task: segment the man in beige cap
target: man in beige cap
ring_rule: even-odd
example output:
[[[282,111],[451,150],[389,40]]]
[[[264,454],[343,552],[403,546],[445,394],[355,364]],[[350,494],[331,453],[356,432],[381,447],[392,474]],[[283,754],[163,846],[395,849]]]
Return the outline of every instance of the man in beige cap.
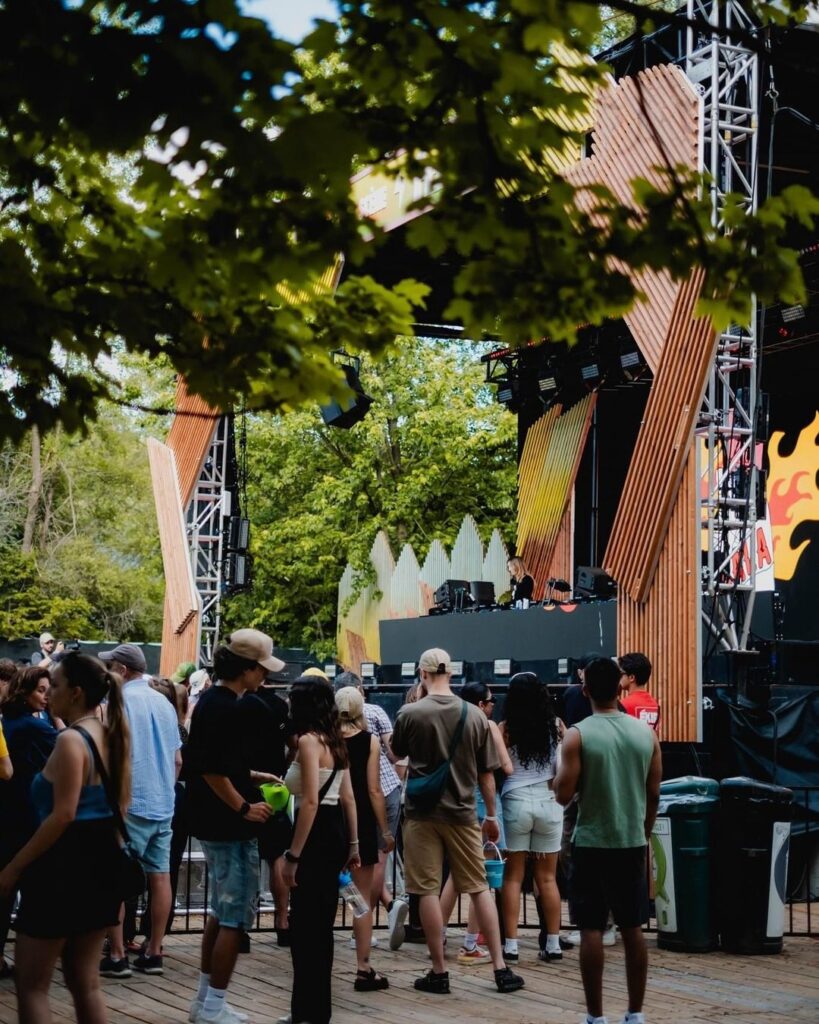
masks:
[[[226,993],[239,951],[242,931],[250,930],[255,920],[259,875],[258,829],[272,813],[266,803],[259,799],[258,783],[273,780],[273,776],[253,771],[251,761],[253,746],[246,737],[244,719],[238,705],[244,693],[257,691],[269,672],[282,671],[285,663],[273,656],[272,638],[255,629],[239,629],[230,634],[214,654],[213,674],[216,684],[203,691],[192,716],[189,742],[185,754],[191,832],[201,843],[209,871],[212,909],[204,929],[199,987],[188,1018],[195,1024],[239,1024],[243,1018],[226,1001]]]
[[[438,648],[425,651],[419,659],[420,678],[428,693],[423,700],[403,706],[397,716],[391,742],[394,754],[409,757],[404,829],[404,866],[407,893],[419,895],[421,919],[432,961],[432,969],[415,983],[416,990],[443,995],[450,991],[443,950],[444,925],[439,904],[443,859],[446,854],[457,893],[470,894],[492,959],[498,991],[506,993],[522,988],[525,982],[504,963],[496,907],[488,887],[483,854],[483,840],[495,841],[499,838],[493,772],[500,764],[485,715],[475,706],[462,701],[450,688],[451,665],[448,653]],[[414,793],[413,780],[430,779],[448,762],[449,770],[442,786],[426,793]],[[482,829],[477,823],[475,788],[479,785],[488,810]]]

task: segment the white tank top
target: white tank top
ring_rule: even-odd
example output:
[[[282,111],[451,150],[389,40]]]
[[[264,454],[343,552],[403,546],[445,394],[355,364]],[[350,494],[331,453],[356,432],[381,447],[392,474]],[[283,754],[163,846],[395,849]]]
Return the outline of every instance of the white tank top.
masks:
[[[298,806],[303,794],[303,787],[301,766],[299,762],[293,762],[288,769],[285,778],[285,782],[291,793],[295,798]],[[339,801],[340,789],[343,777],[344,770],[340,769],[336,771],[336,775],[321,802],[322,806],[337,805]],[[319,768],[319,791],[325,785],[333,770],[329,768]]]
[[[532,762],[526,769],[520,764],[515,747],[510,747],[508,751],[514,770],[512,775],[506,777],[502,791],[502,796],[516,789],[549,782],[556,776],[556,754],[554,750],[548,763],[541,767]]]

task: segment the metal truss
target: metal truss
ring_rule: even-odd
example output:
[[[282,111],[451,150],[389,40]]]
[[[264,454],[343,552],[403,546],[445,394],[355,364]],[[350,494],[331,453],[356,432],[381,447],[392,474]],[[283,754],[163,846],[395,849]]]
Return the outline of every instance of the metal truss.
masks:
[[[743,650],[747,644],[756,591],[755,530],[757,513],[756,416],[758,401],[757,307],[754,299],[750,324],[732,326],[720,336],[698,424],[704,486],[701,492],[702,521],[707,533],[707,552],[702,574],[703,616],[718,644],[725,650]],[[736,38],[758,29],[742,4],[733,0],[688,0],[688,20],[696,20],[709,28],[687,30],[686,74],[701,96],[700,167],[710,191],[713,226],[718,231],[724,230],[724,209],[729,192],[739,196],[741,205],[751,215],[757,207],[760,56]]]
[[[201,623],[198,660],[200,664],[211,665],[219,637],[224,568],[224,519],[230,515],[231,492],[227,487],[229,467],[228,459],[233,428],[233,416],[224,414],[217,421],[208,451],[186,514],[186,524],[191,561],[196,587],[201,599]]]

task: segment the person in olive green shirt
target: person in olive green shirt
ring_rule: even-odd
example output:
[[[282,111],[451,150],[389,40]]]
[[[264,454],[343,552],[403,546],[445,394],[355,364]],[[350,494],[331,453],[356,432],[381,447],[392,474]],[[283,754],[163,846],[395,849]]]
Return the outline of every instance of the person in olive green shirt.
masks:
[[[581,932],[580,965],[587,1007],[587,1024],[609,1024],[601,1006],[604,957],[602,938],[610,911],[620,930],[625,949],[629,1007],[622,1024],[645,1024],[642,1009],[647,977],[647,953],[641,926],[648,916],[647,872],[647,842],[656,817],[662,773],[661,754],[657,736],[648,725],[618,710],[620,670],[614,660],[599,658],[586,665],[583,689],[592,702],[593,715],[567,730],[562,746],[562,761],[554,785],[557,800],[565,806],[578,794],[578,816],[573,839],[573,894],[577,923]]]

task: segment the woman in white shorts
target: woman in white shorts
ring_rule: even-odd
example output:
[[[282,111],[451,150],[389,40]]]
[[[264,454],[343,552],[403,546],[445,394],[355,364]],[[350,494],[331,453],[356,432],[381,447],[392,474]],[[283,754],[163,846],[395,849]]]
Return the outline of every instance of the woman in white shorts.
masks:
[[[527,859],[532,855],[534,880],[539,895],[547,933],[546,943],[538,956],[545,961],[562,959],[559,942],[560,898],[556,880],[556,871],[562,836],[563,808],[557,802],[552,788],[556,769],[558,750],[564,728],[554,711],[554,706],[546,685],[534,673],[524,672],[511,677],[505,707],[505,717],[500,728],[513,765],[513,772],[505,781],[502,796],[507,855],[502,897],[506,941],[504,955],[508,963],[519,962],[517,932],[522,885]]]

